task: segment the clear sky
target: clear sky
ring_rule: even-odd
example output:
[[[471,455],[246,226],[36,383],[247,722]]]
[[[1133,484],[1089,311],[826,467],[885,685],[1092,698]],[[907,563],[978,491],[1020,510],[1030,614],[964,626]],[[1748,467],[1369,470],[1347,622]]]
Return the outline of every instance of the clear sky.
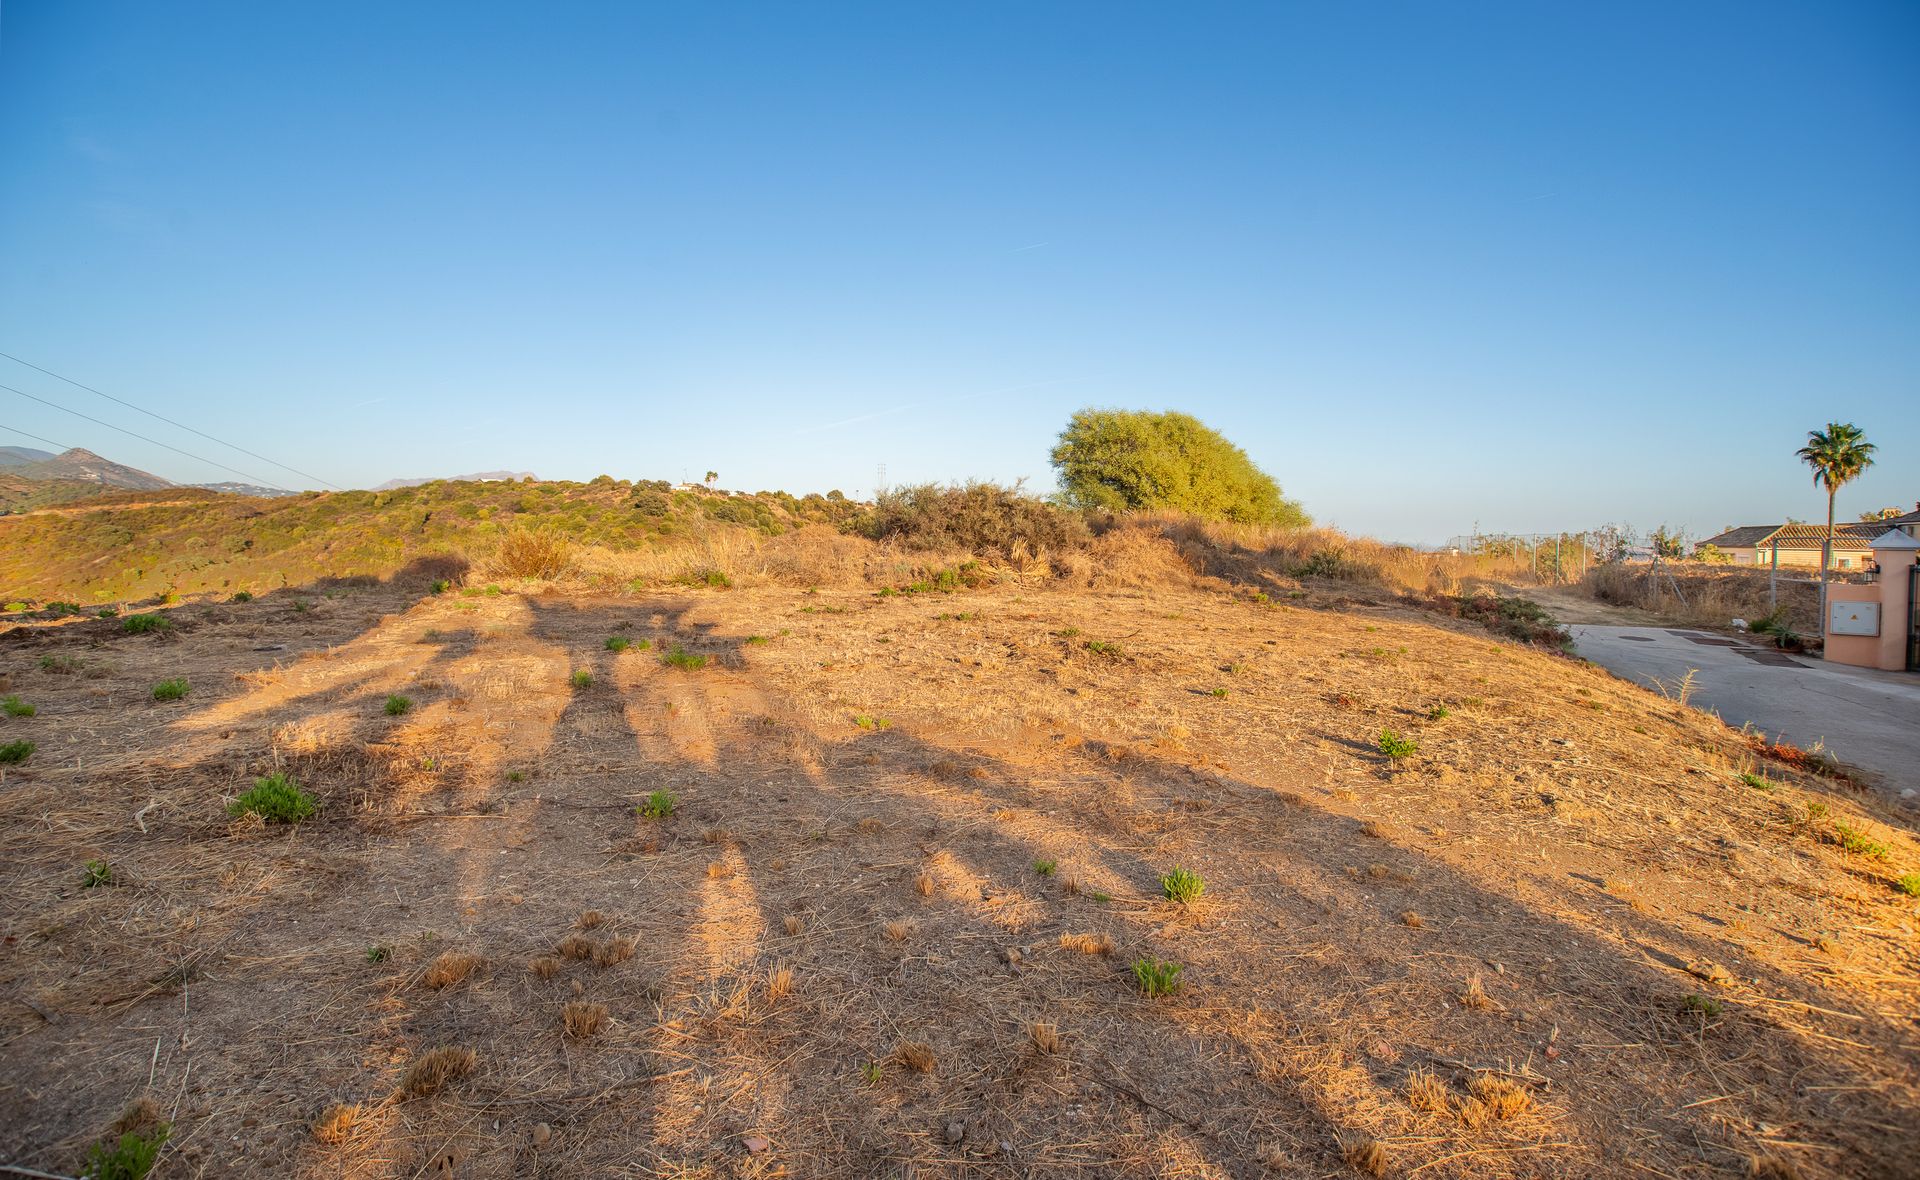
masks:
[[[516,467],[554,478],[719,476],[726,487],[869,491],[881,462],[891,483],[981,476],[1053,486],[1045,455],[1069,413],[1084,405],[1186,409],[1227,433],[1321,519],[1381,537],[1430,541],[1470,529],[1549,530],[1618,521],[1696,530],[1825,511],[1793,449],[1828,419],[1857,421],[1880,447],[1880,465],[1842,497],[1842,513],[1920,500],[1920,4],[1900,3],[913,4],[137,3],[8,0],[0,12],[0,348],[347,487],[401,477]],[[0,391],[0,422],[186,481],[239,478]],[[0,381],[293,487],[307,482],[2,360]]]

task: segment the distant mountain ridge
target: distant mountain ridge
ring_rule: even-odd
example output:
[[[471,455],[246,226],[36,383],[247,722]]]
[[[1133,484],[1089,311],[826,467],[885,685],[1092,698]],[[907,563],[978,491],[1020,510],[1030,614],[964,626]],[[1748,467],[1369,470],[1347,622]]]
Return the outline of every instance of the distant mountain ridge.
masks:
[[[372,491],[386,491],[419,486],[434,482],[503,482],[537,478],[533,472],[498,470],[437,477],[393,479],[374,486]]]
[[[38,480],[71,480],[130,490],[160,490],[176,486],[172,482],[138,469],[114,462],[82,448],[72,448],[58,455],[7,465],[8,474],[16,478]],[[10,452],[30,452],[37,455],[45,452],[33,452],[28,448],[6,448]]]
[[[298,495],[298,491],[230,481],[187,485],[226,494],[262,498],[277,498]]]
[[[57,457],[54,453],[28,447],[0,446],[0,468],[12,468],[52,460]]]

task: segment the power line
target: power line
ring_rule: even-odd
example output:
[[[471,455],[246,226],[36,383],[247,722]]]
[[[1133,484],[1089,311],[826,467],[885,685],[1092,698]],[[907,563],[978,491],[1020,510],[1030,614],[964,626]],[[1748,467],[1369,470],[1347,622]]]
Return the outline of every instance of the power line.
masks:
[[[54,441],[16,428],[0,425],[0,430],[15,434],[41,442],[57,448],[61,451],[72,449]]]
[[[316,476],[210,435],[160,414],[7,353],[0,352],[0,356],[141,413],[274,466],[301,476],[333,490],[342,490],[335,485]]]
[[[262,477],[239,470],[126,429],[57,404],[11,386],[0,384],[0,390],[6,390],[74,416],[108,428],[206,464],[239,475],[256,484],[265,485],[269,482]]]

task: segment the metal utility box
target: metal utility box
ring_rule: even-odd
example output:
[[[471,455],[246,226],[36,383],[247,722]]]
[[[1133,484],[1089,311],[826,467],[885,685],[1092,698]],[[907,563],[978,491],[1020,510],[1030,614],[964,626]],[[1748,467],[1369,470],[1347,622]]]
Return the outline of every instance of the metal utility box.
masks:
[[[1876,602],[1844,601],[1830,601],[1827,633],[1833,635],[1874,637],[1880,635],[1880,618],[1881,604]]]

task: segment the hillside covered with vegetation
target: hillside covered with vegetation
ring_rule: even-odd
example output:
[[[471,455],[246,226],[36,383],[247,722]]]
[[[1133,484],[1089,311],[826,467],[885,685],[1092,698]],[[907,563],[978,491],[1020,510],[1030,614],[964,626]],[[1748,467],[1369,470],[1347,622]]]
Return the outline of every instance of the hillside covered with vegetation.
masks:
[[[168,503],[154,503],[152,492],[94,496],[70,508],[0,518],[0,592],[11,601],[70,600],[84,605],[174,593],[269,590],[334,577],[386,577],[421,557],[489,552],[511,525],[541,528],[574,544],[631,550],[671,545],[717,530],[739,529],[770,537],[809,524],[842,525],[861,508],[837,492],[799,497],[777,492],[748,495],[673,489],[663,481],[628,482],[601,477],[587,483],[434,483],[387,491],[353,491],[259,500],[183,489],[167,491]]]

